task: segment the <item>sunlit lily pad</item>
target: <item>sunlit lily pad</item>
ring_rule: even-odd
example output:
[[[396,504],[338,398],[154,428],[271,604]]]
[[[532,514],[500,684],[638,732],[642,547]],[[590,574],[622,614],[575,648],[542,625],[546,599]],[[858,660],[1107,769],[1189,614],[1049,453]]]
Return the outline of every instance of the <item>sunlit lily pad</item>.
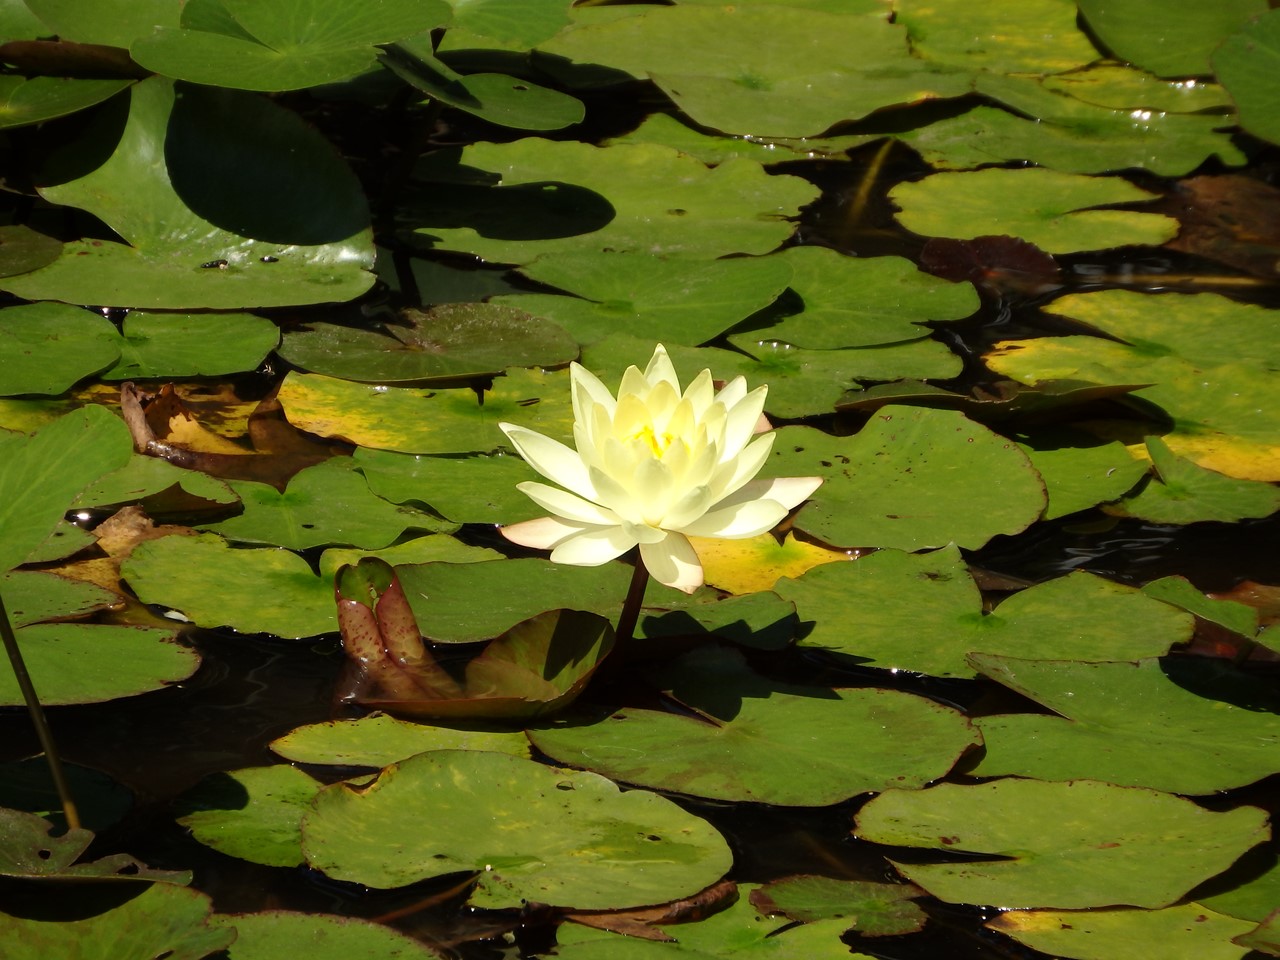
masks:
[[[171,82],[154,77],[129,88],[128,116],[122,133],[111,134],[113,118],[104,112],[96,118],[103,129],[87,129],[85,142],[73,143],[57,156],[46,175],[60,179],[41,188],[46,200],[87,210],[107,222],[126,242],[88,239],[66,243],[61,258],[46,267],[2,281],[3,288],[26,298],[169,309],[201,307],[227,309],[348,300],[371,286],[372,247],[364,201],[353,175],[319,135],[283,108],[244,93],[187,91],[178,101]],[[83,169],[87,157],[101,156],[101,141],[117,135],[113,152],[94,170]],[[253,167],[254,177],[226,179],[225,169]],[[293,161],[299,154],[312,158],[303,168]],[[313,203],[318,194],[327,197],[325,204]]]
[[[38,123],[79,111],[107,99],[130,85],[133,81],[126,79],[84,79],[65,77],[43,76],[31,77],[5,76],[0,79],[0,128],[15,127]]]
[[[280,756],[295,763],[353,766],[383,767],[420,753],[436,750],[484,750],[528,758],[530,745],[522,732],[481,730],[410,722],[382,714],[374,714],[354,720],[331,721],[301,726],[272,741],[271,749]]]
[[[764,254],[791,236],[793,216],[817,196],[817,188],[796,177],[767,175],[759,164],[742,159],[711,168],[668,147],[646,144],[597,147],[584,143],[527,138],[514,143],[479,143],[463,148],[460,163],[488,174],[501,185],[450,182],[455,171],[444,167],[429,173],[442,179],[423,185],[427,192],[414,211],[417,238],[441,249],[472,253],[494,263],[526,263],[552,253],[594,251],[711,259],[731,253]]]
[[[1254,924],[1218,914],[1196,902],[1156,910],[1114,909],[1083,911],[1008,911],[984,924],[1035,950],[1058,957],[1085,957],[1091,960],[1124,960],[1155,949],[1163,960],[1243,960],[1245,949],[1231,942],[1233,938],[1253,928]]]
[[[105,380],[152,379],[218,375],[252,370],[258,367],[281,338],[276,325],[269,320],[244,313],[192,314],[165,314],[136,310],[130,312],[123,321],[119,361],[102,375]]]
[[[238,497],[227,483],[201,471],[180,467],[160,458],[135,453],[126,465],[103,476],[78,495],[75,502],[78,507],[102,507],[133,502],[161,493],[175,486],[192,496],[217,504],[233,504]]]
[[[920,931],[926,920],[926,913],[912,901],[924,892],[912,885],[836,879],[810,875],[787,877],[773,881],[751,892],[751,904],[768,914],[782,914],[791,919],[807,923],[817,920],[844,919],[863,936],[898,936]]]
[[[78,618],[113,605],[121,601],[118,595],[83,580],[72,580],[48,572],[25,571],[12,571],[0,578],[0,590],[10,622],[15,627],[46,621]]]
[[[512,307],[486,303],[446,304],[402,317],[401,322],[386,325],[379,331],[331,323],[317,323],[285,333],[279,353],[288,362],[310,372],[346,379],[379,383],[474,377],[499,373],[510,367],[561,366],[578,357],[575,339],[554,323]]]
[[[826,543],[840,547],[879,546],[913,550],[953,543],[974,549],[999,534],[1019,533],[1039,517],[1046,503],[1043,482],[1017,445],[955,412],[896,406],[881,407],[857,436],[838,438],[804,426],[779,429],[768,470],[778,476],[823,476],[825,481],[796,516],[795,527]]]
[[[352,8],[342,0],[310,0],[305,4],[259,4],[251,0],[218,0],[229,17],[220,22],[206,16],[193,24],[191,13],[183,17],[182,26],[162,26],[130,45],[131,56],[146,68],[171,77],[214,86],[269,91],[298,89],[345,79],[375,66],[378,45],[443,26],[450,17],[449,7],[440,0],[383,0],[379,4]]]
[[[1144,109],[1163,112],[1188,113],[1228,108],[1232,102],[1221,84],[1206,80],[1189,80],[1167,81],[1128,65],[1103,61],[1084,69],[1042,78],[1041,85],[1044,89],[1067,94],[1083,102],[1118,110]]]
[[[1076,25],[1077,10],[1073,0],[997,0],[977,6],[963,0],[900,0],[896,7],[897,21],[906,26],[913,52],[925,60],[967,70],[986,70],[1005,73],[1058,73],[1088,64],[1098,57],[1098,52]]]
[[[240,515],[202,527],[234,541],[276,545],[295,550],[324,545],[337,544],[374,549],[388,546],[408,528],[438,532],[456,528],[416,508],[395,505],[375,495],[349,458],[332,458],[296,473],[283,492],[265,483],[230,481],[228,485],[240,496],[244,510]]]
[[[1080,11],[1089,27],[1115,55],[1161,77],[1181,77],[1211,74],[1210,54],[1230,35],[1267,9],[1266,0],[1225,0],[1219,3],[1179,5],[1175,8],[1155,0],[1127,0],[1121,3],[1111,3],[1106,0],[1079,0]]]
[[[61,394],[78,381],[115,363],[120,354],[120,336],[113,325],[100,315],[80,308],[58,303],[39,303],[0,310],[0,352],[6,360],[0,370],[0,395],[43,394],[48,395]]]
[[[269,866],[292,867],[303,863],[300,823],[322,784],[291,765],[248,768],[212,774],[181,796],[175,803],[175,817],[200,842],[230,856]]]
[[[1266,517],[1280,509],[1280,490],[1274,484],[1225,476],[1176,455],[1160,437],[1147,437],[1146,447],[1157,475],[1150,482],[1135,493],[1106,508],[1109,512],[1157,523],[1182,524],[1204,521],[1234,522],[1245,519]]]
[[[1005,779],[979,785],[944,784],[924,791],[890,790],[873,799],[857,813],[855,834],[872,842],[945,851],[953,857],[950,863],[893,862],[900,872],[938,898],[955,903],[998,904],[1006,908],[1046,907],[1072,909],[1122,905],[1158,908],[1173,904],[1197,884],[1220,872],[1269,835],[1264,812],[1254,806],[1213,813],[1188,800],[1168,794],[1086,780],[1049,783],[1031,780]],[[980,855],[982,859],[958,863],[955,854]]]
[[[1204,467],[1240,479],[1280,481],[1280,386],[1269,345],[1280,333],[1280,314],[1256,305],[1240,303],[1211,293],[1151,296],[1122,289],[1064,296],[1047,307],[1050,311],[1082,321],[1117,341],[1079,335],[1001,342],[984,359],[995,371],[1026,383],[1062,379],[1088,380],[1097,383],[1148,383],[1134,394],[1161,407],[1173,421],[1174,429],[1162,437],[1173,452]]]
[[[234,930],[210,925],[211,900],[204,893],[167,883],[156,883],[149,886],[139,895],[119,905],[87,918],[54,922],[0,914],[0,938],[5,944],[6,960],[107,960],[117,958],[121,944],[128,944],[135,956],[164,957],[168,960],[198,960],[225,949],[235,938]]]
[[[1019,444],[1027,455],[1045,483],[1049,500],[1043,515],[1043,519],[1054,519],[1118,498],[1131,489],[1147,472],[1146,464],[1131,455],[1119,442],[1105,442],[1080,431],[1038,431]]]
[[[521,457],[511,455],[447,457],[418,456],[360,447],[352,457],[374,493],[396,503],[417,502],[426,504],[443,517],[458,523],[511,523],[543,515],[543,511],[516,487],[516,483],[539,478]]]
[[[988,749],[973,772],[979,776],[1014,775],[1046,780],[1097,779],[1125,786],[1142,786],[1184,794],[1208,794],[1249,784],[1280,769],[1280,716],[1190,692],[1166,675],[1156,659],[1128,663],[1073,663],[975,654],[970,661],[986,675],[1058,714],[1002,714],[978,719]]]
[[[697,712],[697,716],[630,708],[617,711],[601,723],[575,723],[571,718],[528,732],[535,747],[558,761],[585,767],[624,782],[713,799],[805,806],[823,806],[890,786],[917,787],[944,775],[963,751],[978,743],[970,724],[957,712],[915,695],[884,689],[833,690],[773,683],[747,669],[737,655],[713,650],[684,657],[662,675],[674,696]]]
[[[33,683],[42,702],[46,705],[96,703],[158,690],[192,675],[201,662],[198,653],[174,641],[175,631],[151,627],[72,623],[26,625],[15,633]],[[25,702],[11,670],[0,670],[0,705],[19,705]]]
[[[529,294],[503,297],[496,301],[551,318],[568,330],[579,344],[589,344],[615,332],[667,343],[694,346],[714,338],[754,312],[767,306],[785,289],[792,276],[789,265],[777,257],[714,260],[664,259],[591,252],[540,260],[524,267],[521,272],[533,279],[577,296],[569,297]]]
[[[1012,234],[1029,241],[1051,253],[1106,249],[1131,244],[1159,245],[1177,234],[1178,222],[1164,215],[1127,210],[1098,210],[1094,207],[1153,199],[1152,194],[1120,178],[1093,178],[1043,169],[989,169],[971,172],[941,173],[893,187],[888,196],[901,208],[896,218],[909,229],[924,236],[969,238],[986,235]]]
[[[301,945],[305,945],[307,960],[351,960],[355,958],[376,957],[388,960],[430,960],[444,956],[419,940],[397,931],[384,924],[348,916],[268,910],[249,914],[218,914],[211,918],[211,926],[235,930],[236,938],[226,952],[227,960],[279,960],[296,955]]]
[[[362,788],[338,783],[321,791],[303,825],[304,850],[311,865],[332,876],[379,888],[396,887],[451,873],[476,871],[478,884],[470,902],[484,908],[518,907],[528,901],[588,909],[602,909],[662,902],[694,893],[720,878],[732,863],[732,852],[714,829],[662,797],[642,791],[620,792],[614,784],[594,774],[561,770],[518,758],[490,752],[438,751],[419,755],[385,769],[373,783]]]
[[[813,629],[800,643],[838,652],[870,666],[918,671],[937,676],[974,676],[974,669],[965,656],[974,651],[1047,659],[1090,661],[1120,661],[1160,655],[1192,635],[1192,618],[1129,588],[1080,571],[1017,593],[984,616],[981,597],[956,549],[949,548],[918,556],[885,549],[851,563],[821,565],[797,579],[779,580],[774,589],[781,596],[795,602],[802,622],[813,622]],[[847,624],[857,622],[858,630],[849,630]]]
[[[469,387],[434,390],[361,384],[314,374],[289,373],[277,393],[289,421],[303,430],[377,449],[423,454],[456,454],[493,451],[507,442],[496,424],[501,421],[516,423],[555,437],[569,438],[572,422],[567,371],[512,370],[484,392],[484,401]]]
[[[729,540],[706,538],[690,538],[704,568],[704,577],[708,584],[735,594],[748,594],[758,591],[770,590],[781,577],[796,578],[815,566],[838,561],[848,562],[851,558],[848,554],[796,539],[790,531],[780,543],[770,532],[749,539]]]
[[[1273,77],[1280,60],[1280,17],[1273,9],[1263,14],[1226,39],[1212,55],[1213,68],[1237,105],[1241,126],[1250,133],[1274,143],[1280,143],[1280,98],[1276,94]],[[1255,10],[1259,4],[1249,3]]]

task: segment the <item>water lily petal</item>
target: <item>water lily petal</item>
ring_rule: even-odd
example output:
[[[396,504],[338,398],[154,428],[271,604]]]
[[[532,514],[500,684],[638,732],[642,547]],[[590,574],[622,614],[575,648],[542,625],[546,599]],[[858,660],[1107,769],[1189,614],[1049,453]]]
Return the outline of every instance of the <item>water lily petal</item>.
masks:
[[[701,517],[714,502],[713,490],[708,486],[702,485],[689,490],[669,509],[664,519],[664,526],[672,530],[679,530]]]
[[[655,351],[646,368],[644,376],[651,386],[655,386],[659,383],[665,383],[679,396],[680,390],[679,381],[673,364],[663,344],[657,344]]]
[[[733,459],[726,459],[712,476],[711,483],[718,500],[732,495],[757,474],[768,459],[775,435],[770,433],[754,440]]]
[[[725,448],[722,454],[727,458],[737,456],[756,432],[756,426],[763,411],[767,393],[767,386],[763,386],[748,393],[728,410],[725,431]]]
[[[699,559],[688,539],[680,533],[670,533],[657,543],[644,543],[640,544],[641,556],[646,568],[652,577],[665,585],[690,594],[696,591],[704,582],[703,570]]]
[[[710,407],[717,397],[710,369],[704,369],[691,382],[684,392],[683,399],[690,403],[696,418],[702,418]]]
[[[575,420],[582,423],[586,418],[587,412],[593,404],[597,404],[605,408],[608,415],[612,416],[616,403],[612,394],[596,376],[578,363],[574,362],[569,365],[572,388],[571,396]]]
[[[516,485],[518,489],[540,506],[556,516],[574,522],[595,525],[615,525],[620,523],[620,519],[614,512],[599,506],[573,494],[552,486],[532,481],[524,481]]]
[[[721,501],[700,518],[681,527],[681,531],[692,536],[717,537],[728,539],[737,539],[755,536],[772,528],[795,506],[812,494],[822,482],[822,477],[798,477],[755,480],[745,484],[735,493]]]
[[[564,540],[553,550],[550,559],[554,562],[575,565],[593,566],[602,564],[616,558],[637,544],[620,525],[587,530]]]
[[[544,517],[501,527],[500,531],[504,537],[514,543],[535,549],[551,549],[572,536],[582,533],[587,525],[564,522],[554,517]]]
[[[579,454],[564,444],[524,427],[508,423],[499,423],[499,426],[523,458],[540,474],[558,484],[588,499],[595,500],[595,492],[590,481],[587,468]]]

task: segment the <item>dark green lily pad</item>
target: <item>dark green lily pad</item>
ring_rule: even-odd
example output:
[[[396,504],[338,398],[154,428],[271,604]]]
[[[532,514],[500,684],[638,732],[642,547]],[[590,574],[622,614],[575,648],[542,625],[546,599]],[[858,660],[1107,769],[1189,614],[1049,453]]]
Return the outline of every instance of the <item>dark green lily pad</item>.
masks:
[[[223,24],[206,18],[195,24],[185,15],[181,26],[161,26],[130,45],[131,56],[146,68],[171,77],[214,86],[266,91],[292,90],[347,79],[376,65],[377,44],[388,43],[444,25],[450,17],[449,6],[440,0],[384,0],[377,4],[353,8],[341,0],[310,0],[305,4],[258,4],[250,0],[218,0],[230,18]]]
[[[120,354],[120,336],[113,325],[99,314],[80,308],[58,303],[39,303],[0,310],[0,352],[6,360],[0,370],[0,395],[42,394],[49,395],[62,394],[78,381],[115,363]]]
[[[925,236],[972,238],[977,236],[1010,234],[1023,238],[1050,253],[1108,249],[1129,244],[1160,245],[1177,234],[1178,221],[1159,214],[1132,211],[1092,209],[1099,206],[1149,200],[1153,195],[1120,178],[1087,177],[1045,169],[991,169],[969,172],[941,173],[893,187],[888,197],[901,208],[896,218],[908,229]]]
[[[308,862],[329,875],[378,888],[396,887],[451,873],[476,871],[478,884],[470,902],[484,908],[518,907],[527,901],[587,909],[607,909],[657,903],[691,895],[719,879],[731,865],[732,854],[718,832],[666,799],[643,791],[620,792],[614,784],[595,774],[562,770],[494,752],[438,751],[419,755],[387,768],[365,788],[338,783],[321,791],[303,825],[303,843]]]
[[[107,0],[87,6],[77,0],[23,0],[32,12],[48,27],[50,32],[65,40],[127,48],[134,39],[149,33],[158,25],[178,25],[183,5],[182,0]]]
[[[1199,619],[1218,625],[1235,634],[1251,638],[1257,633],[1259,622],[1259,610],[1235,601],[1211,599],[1203,594],[1184,578],[1179,576],[1169,576],[1148,583],[1141,588],[1143,593],[1192,613]]]
[[[1042,480],[1016,444],[955,412],[890,405],[878,410],[857,436],[838,438],[804,426],[779,429],[767,471],[775,476],[823,476],[825,481],[796,516],[795,527],[830,545],[843,547],[876,546],[915,550],[955,543],[964,548],[977,548],[997,535],[1018,533],[1039,518],[1047,502]]]
[[[556,321],[569,331],[578,343],[590,344],[616,332],[654,341],[692,346],[712,339],[746,317],[770,304],[786,287],[792,276],[789,264],[775,256],[718,260],[664,259],[613,253],[586,252],[539,260],[522,268],[522,273],[536,281],[575,294],[576,298],[531,294],[501,297],[498,301]]]
[[[974,786],[945,784],[922,791],[890,790],[873,799],[857,814],[855,833],[873,842],[982,856],[969,862],[927,863],[892,861],[901,873],[939,899],[957,903],[998,904],[1006,908],[1047,907],[1071,910],[1123,904],[1155,909],[1171,905],[1199,883],[1220,872],[1268,835],[1265,813],[1253,806],[1213,813],[1184,798],[1145,789],[1120,787],[1088,780],[1049,783],[1031,780],[1006,779]]]
[[[575,339],[554,323],[511,307],[486,303],[445,304],[404,318],[377,331],[330,323],[317,323],[285,333],[279,354],[291,364],[311,372],[345,379],[378,383],[467,378],[500,373],[510,367],[561,366],[578,357]]]
[[[269,866],[292,867],[303,863],[300,823],[323,784],[288,764],[218,772],[207,777],[175,801],[175,817],[199,842],[230,856]]]
[[[1045,483],[1049,500],[1042,519],[1053,519],[1117,499],[1131,489],[1147,472],[1147,465],[1130,454],[1121,443],[1103,441],[1080,431],[1051,430],[1033,433],[1019,444]]]
[[[817,196],[818,189],[796,177],[767,175],[760,165],[746,160],[725,163],[712,169],[673,149],[647,143],[598,147],[583,143],[526,138],[512,144],[477,143],[462,149],[461,165],[491,174],[500,186],[450,183],[453,170],[439,170],[442,181],[424,184],[429,191],[414,211],[417,237],[440,249],[471,253],[492,262],[522,264],[550,254],[589,251],[710,259],[733,253],[762,254],[771,251],[792,234],[791,217]]]
[[[570,23],[568,10],[562,0],[470,0],[454,3],[454,15],[440,49],[480,47],[525,50],[553,36]]]
[[[1280,488],[1262,481],[1237,479],[1202,467],[1173,453],[1161,437],[1146,437],[1146,447],[1157,475],[1137,492],[1107,507],[1107,512],[1163,524],[1185,524],[1205,521],[1234,522],[1245,519],[1266,517],[1280,509]]]
[[[828,919],[844,920],[862,936],[898,936],[917,932],[923,928],[928,916],[913,900],[925,894],[915,885],[843,880],[817,876],[793,876],[770,882],[753,891],[750,898],[752,905],[766,914],[780,914],[804,923]]]
[[[443,517],[458,523],[511,523],[540,516],[544,512],[516,487],[517,483],[539,478],[521,457],[508,455],[451,457],[418,456],[360,447],[353,453],[353,459],[375,494],[396,503],[417,502],[426,504]]]
[[[163,492],[176,486],[191,496],[217,504],[231,504],[236,502],[237,496],[226,482],[197,470],[182,468],[159,458],[135,453],[126,465],[103,476],[84,490],[74,501],[78,507],[101,507],[131,503]]]
[[[675,697],[698,713],[694,716],[640,709],[619,710],[602,723],[575,723],[571,718],[528,733],[536,748],[558,761],[585,767],[626,783],[714,799],[802,806],[823,806],[892,786],[917,787],[945,775],[963,751],[979,742],[967,720],[957,712],[915,695],[884,689],[835,690],[777,684],[751,672],[736,653],[708,650],[685,656],[662,675]]]
[[[235,938],[234,930],[210,925],[211,900],[206,895],[188,888],[167,883],[156,883],[148,886],[137,896],[116,907],[84,919],[56,922],[22,918],[0,913],[0,938],[5,944],[7,960],[120,960],[120,946],[127,943],[136,957],[164,957],[168,960],[199,960],[226,948]]]
[[[91,406],[74,410],[43,427],[32,436],[0,436],[0,571],[6,572],[21,563],[53,533],[77,494],[97,478],[124,465],[132,454],[132,443],[123,422],[103,407]]]
[[[184,885],[191,881],[191,872],[154,870],[127,854],[113,854],[92,862],[76,863],[93,839],[93,833],[86,829],[76,828],[52,837],[53,824],[36,815],[16,810],[0,808],[0,875],[25,879],[156,882]]]
[[[1173,644],[1190,639],[1194,621],[1184,613],[1152,600],[1136,590],[1080,571],[1019,592],[984,616],[980,595],[957,550],[952,546],[919,557],[885,549],[851,563],[824,564],[795,579],[783,578],[773,588],[779,595],[794,602],[802,622],[814,625],[801,644],[839,652],[870,666],[917,671],[937,676],[974,676],[974,668],[965,656],[974,651],[1050,659],[1089,661],[1119,661],[1162,655]],[[846,628],[857,621],[857,632]]]
[[[186,91],[178,101],[170,81],[154,77],[130,87],[127,122],[117,133],[119,119],[101,111],[78,140],[56,154],[46,175],[58,180],[41,187],[46,200],[87,210],[106,222],[125,242],[88,239],[66,243],[60,259],[38,270],[1,281],[3,288],[26,298],[166,309],[205,308],[225,309],[337,301],[355,298],[371,286],[373,253],[364,198],[354,177],[325,140],[296,116],[262,98],[230,91]],[[101,157],[104,141],[115,147],[96,169],[85,170],[86,157]],[[225,169],[254,169],[255,177],[226,179]],[[299,168],[296,156],[309,156],[309,163]]]
[[[60,241],[22,225],[0,225],[0,278],[26,273],[44,266],[56,260],[61,253],[62,245]]]
[[[121,598],[116,594],[86,581],[70,579],[49,573],[32,571],[12,571],[0,578],[0,590],[10,622],[15,628],[40,622],[82,617],[120,602]]]
[[[283,493],[269,484],[246,481],[229,481],[229,485],[241,499],[245,511],[241,515],[201,527],[234,541],[281,546],[294,550],[338,543],[372,550],[387,547],[409,528],[438,532],[452,531],[456,526],[415,508],[395,505],[374,495],[350,458],[327,459],[294,475]]]
[[[352,917],[270,910],[249,914],[218,914],[211,918],[211,926],[235,930],[236,938],[225,954],[229,960],[277,960],[296,955],[300,945],[305,944],[308,960],[350,960],[367,957],[382,960],[428,960],[445,956],[419,940],[398,932],[383,924]]]
[[[60,798],[50,775],[49,764],[42,753],[0,765],[0,807],[31,814],[53,825],[60,835],[68,829]],[[101,832],[118,823],[134,806],[134,794],[118,781],[95,769],[63,761],[64,774],[84,829]]]
[[[31,625],[15,631],[27,668],[41,701],[47,705],[95,703],[136,695],[160,689],[192,675],[201,662],[198,653],[174,641],[176,631],[149,627],[68,623]],[[0,671],[0,705],[19,705],[25,702],[11,671]]]
[[[976,719],[983,733],[987,751],[972,772],[978,776],[1014,775],[1044,780],[1096,779],[1124,786],[1142,786],[1174,793],[1202,795],[1244,786],[1280,770],[1280,715],[1189,692],[1167,676],[1156,659],[1126,663],[1078,663],[973,654],[969,661],[986,675],[1058,714],[1003,714]]]
[[[41,122],[70,114],[102,102],[130,85],[133,81],[129,79],[82,79],[66,77],[40,76],[35,77],[5,76],[0,79],[0,128],[17,127]]]
[[[482,750],[529,758],[529,744],[523,733],[444,726],[411,722],[383,714],[375,714],[358,719],[322,722],[299,727],[272,741],[271,750],[289,761],[299,763],[380,768],[406,759],[417,754],[437,750]]]
[[[1266,0],[1226,0],[1220,3],[1179,5],[1173,8],[1156,0],[1125,0],[1115,3],[1104,0],[1079,0],[1080,11],[1090,27],[1115,55],[1161,77],[1184,77],[1211,74],[1210,55],[1225,39],[1245,25],[1250,18],[1264,13],[1267,9]]]
[[[213,376],[252,370],[258,367],[280,340],[278,328],[269,320],[244,313],[164,314],[136,310],[130,312],[123,321],[119,361],[101,376],[106,380],[148,379]]]
[[[1219,79],[1236,103],[1240,125],[1249,132],[1273,143],[1280,143],[1280,100],[1271,81],[1280,62],[1280,16],[1272,10],[1262,14],[1226,39],[1212,54],[1212,65]],[[1250,3],[1255,10],[1260,4]]]

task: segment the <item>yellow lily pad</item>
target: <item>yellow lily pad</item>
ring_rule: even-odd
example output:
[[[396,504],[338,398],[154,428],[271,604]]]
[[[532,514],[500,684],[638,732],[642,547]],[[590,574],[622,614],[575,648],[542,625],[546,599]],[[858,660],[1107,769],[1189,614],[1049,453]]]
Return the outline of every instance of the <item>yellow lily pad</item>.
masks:
[[[781,543],[770,532],[748,539],[729,540],[710,538],[690,538],[703,565],[705,582],[734,594],[745,594],[770,590],[781,577],[797,578],[814,567],[827,563],[853,559],[849,552],[836,550],[798,540],[789,532]]]

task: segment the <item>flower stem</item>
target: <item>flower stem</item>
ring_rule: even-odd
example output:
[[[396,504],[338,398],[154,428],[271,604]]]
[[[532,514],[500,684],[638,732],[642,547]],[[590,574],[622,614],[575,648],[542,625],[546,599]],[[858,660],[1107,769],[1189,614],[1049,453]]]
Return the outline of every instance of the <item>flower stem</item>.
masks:
[[[81,824],[76,806],[70,792],[61,761],[42,707],[32,683],[3,603],[0,598],[0,633],[19,687],[22,693],[46,759],[54,785],[59,797],[67,829],[79,829]]]
[[[619,645],[625,645],[632,641],[649,578],[648,572],[641,557],[636,555],[633,575],[619,619],[616,632],[616,640]]]

